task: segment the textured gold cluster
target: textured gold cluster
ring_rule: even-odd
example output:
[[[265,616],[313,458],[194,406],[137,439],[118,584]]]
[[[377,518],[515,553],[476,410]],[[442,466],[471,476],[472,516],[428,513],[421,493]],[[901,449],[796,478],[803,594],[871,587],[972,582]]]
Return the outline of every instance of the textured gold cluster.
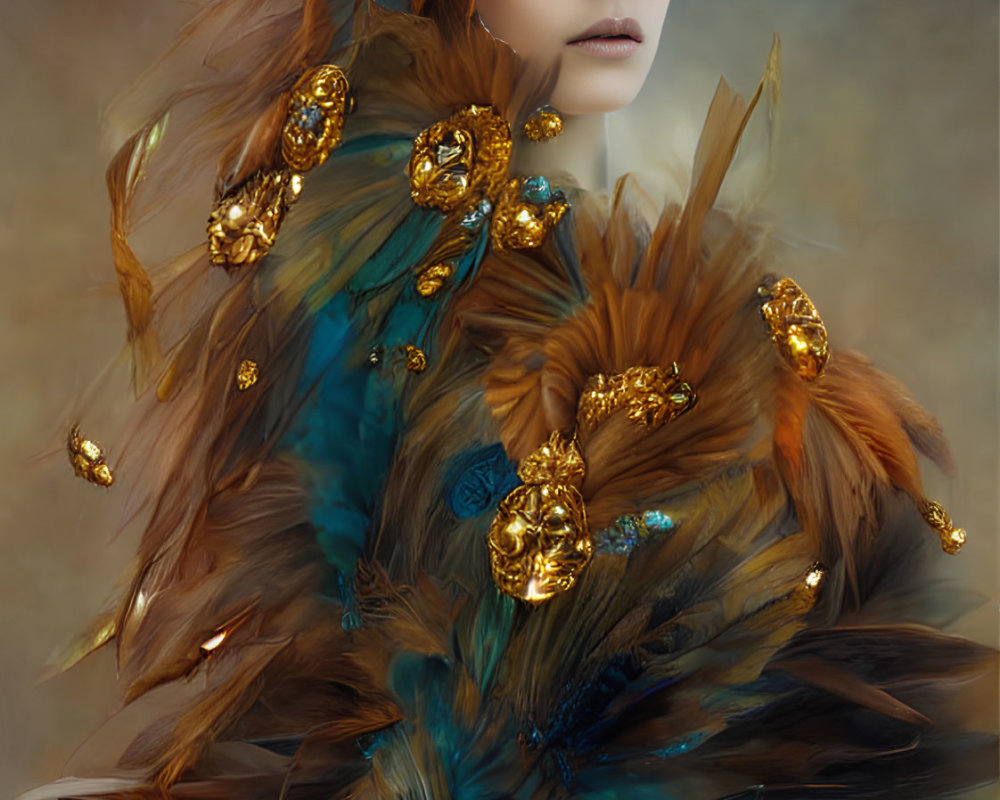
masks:
[[[558,136],[563,131],[563,122],[561,117],[555,109],[547,106],[536,111],[525,123],[522,130],[528,138],[536,142],[540,142],[552,139]]]
[[[408,168],[412,198],[417,205],[435,208],[447,213],[455,211],[466,212],[475,207],[482,197],[496,197],[508,171],[512,146],[510,126],[492,107],[473,104],[464,108],[445,120],[437,122],[420,133],[414,141]]]
[[[96,485],[109,487],[113,484],[114,478],[113,474],[105,459],[105,453],[97,443],[84,437],[78,426],[74,425],[69,432],[67,444],[69,458],[76,475]]]
[[[322,65],[303,74],[292,89],[285,123],[281,136],[281,153],[287,167],[258,171],[243,184],[220,198],[210,216],[207,229],[210,258],[213,264],[232,270],[257,264],[271,249],[286,213],[302,191],[303,177],[300,173],[322,164],[341,140],[345,114],[352,108],[348,85],[342,69],[333,65]]]
[[[259,378],[259,369],[256,362],[249,359],[245,359],[240,364],[237,370],[236,377],[236,382],[238,390],[242,392],[246,391],[256,384]]]
[[[939,502],[926,499],[920,504],[920,511],[925,520],[937,533],[940,539],[942,548],[946,553],[953,555],[958,553],[966,543],[967,535],[965,530],[954,526],[948,514]]]
[[[629,419],[654,430],[664,423],[672,420],[691,409],[697,403],[697,397],[690,384],[680,378],[678,364],[673,363],[670,368],[652,367],[632,367],[621,373],[613,375],[596,374],[589,379],[582,393],[578,408],[578,420],[582,427],[592,428],[619,410],[625,410]]]
[[[814,381],[824,373],[829,357],[827,332],[815,306],[808,297],[793,280],[786,278],[759,289],[761,295],[768,298],[762,305],[762,314],[769,327],[772,339],[780,354],[803,380]]]
[[[521,462],[518,473],[524,484],[511,491],[501,502],[488,534],[491,570],[497,586],[506,594],[532,604],[540,604],[571,588],[593,555],[594,547],[583,500],[579,490],[585,471],[584,462],[574,439],[555,431],[547,441]]]
[[[540,246],[547,236],[559,221],[568,208],[568,204],[561,196],[555,195],[543,201],[536,201],[526,198],[523,193],[525,178],[513,178],[507,182],[497,202],[493,213],[490,232],[494,247],[501,250],[534,248]]]
[[[454,269],[449,263],[436,263],[428,266],[421,271],[418,276],[416,282],[416,288],[418,293],[424,297],[430,297],[437,293],[442,287],[444,283],[454,273]]]
[[[405,349],[406,357],[406,369],[410,371],[418,374],[422,372],[426,369],[428,362],[426,355],[422,350],[415,346],[411,345],[406,345]]]
[[[232,270],[256,264],[272,248],[286,211],[298,197],[302,186],[301,176],[284,170],[275,172],[258,172],[248,181],[219,202],[209,218],[208,231],[210,256],[213,264]]]

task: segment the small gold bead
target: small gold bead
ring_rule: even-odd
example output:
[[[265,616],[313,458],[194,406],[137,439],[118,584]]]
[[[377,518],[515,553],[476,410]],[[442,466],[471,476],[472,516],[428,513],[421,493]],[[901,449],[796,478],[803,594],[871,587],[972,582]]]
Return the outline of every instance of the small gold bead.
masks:
[[[259,377],[259,370],[256,362],[249,359],[245,359],[240,364],[236,374],[236,382],[238,390],[243,392],[255,385]]]
[[[563,129],[562,117],[552,107],[545,107],[535,112],[527,121],[523,127],[524,134],[533,141],[540,142],[552,139],[559,135]]]
[[[443,285],[445,281],[453,274],[454,269],[450,264],[444,263],[437,263],[429,266],[422,270],[417,277],[416,286],[417,292],[424,297],[430,297],[437,293]]]
[[[418,374],[423,372],[427,366],[427,358],[424,352],[418,348],[412,345],[406,345],[406,366],[407,370]]]

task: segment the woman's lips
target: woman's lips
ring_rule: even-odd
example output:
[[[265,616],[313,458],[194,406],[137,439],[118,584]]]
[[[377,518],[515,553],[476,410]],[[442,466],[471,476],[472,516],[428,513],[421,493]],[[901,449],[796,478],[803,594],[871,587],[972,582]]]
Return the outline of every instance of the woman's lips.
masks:
[[[567,43],[571,47],[581,50],[591,55],[606,58],[626,58],[635,52],[643,40],[643,33],[637,21],[631,18],[607,18],[593,25]]]
[[[592,38],[569,43],[569,46],[595,56],[607,58],[625,58],[633,54],[640,46],[639,42],[628,38]]]

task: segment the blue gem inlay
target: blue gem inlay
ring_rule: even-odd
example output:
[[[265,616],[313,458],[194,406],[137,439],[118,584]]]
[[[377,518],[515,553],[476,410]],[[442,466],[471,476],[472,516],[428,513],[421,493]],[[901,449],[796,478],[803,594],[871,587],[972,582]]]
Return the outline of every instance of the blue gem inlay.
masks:
[[[643,522],[650,531],[656,531],[656,532],[669,530],[673,528],[675,524],[670,516],[661,511],[655,510],[645,512],[642,517]]]
[[[630,516],[624,516],[616,519],[613,525],[598,532],[595,536],[595,544],[597,552],[614,555],[627,555],[634,549],[640,539],[641,531],[635,518]]]
[[[522,185],[521,194],[522,198],[531,202],[541,204],[547,203],[551,199],[552,195],[551,187],[547,179],[543,176],[535,176],[525,179]]]
[[[462,219],[460,223],[463,227],[470,230],[474,230],[480,226],[492,210],[492,205],[489,199],[482,198],[477,207],[468,212]]]
[[[299,127],[313,134],[316,138],[320,138],[324,132],[325,122],[324,110],[318,104],[309,104],[297,107],[296,123]]]

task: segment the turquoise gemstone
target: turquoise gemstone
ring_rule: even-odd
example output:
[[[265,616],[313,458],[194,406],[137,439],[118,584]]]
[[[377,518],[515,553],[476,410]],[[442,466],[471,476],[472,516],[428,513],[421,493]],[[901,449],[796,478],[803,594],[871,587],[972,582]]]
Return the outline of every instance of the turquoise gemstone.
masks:
[[[672,529],[675,524],[670,516],[661,511],[656,510],[654,511],[648,511],[643,514],[643,522],[650,531],[664,531]]]
[[[547,203],[551,199],[552,195],[551,187],[547,179],[543,176],[533,176],[524,180],[521,193],[522,197],[531,202],[541,204]]]
[[[481,225],[492,209],[491,202],[486,198],[482,198],[477,207],[468,212],[462,219],[460,223],[464,228],[471,230],[475,230]]]

